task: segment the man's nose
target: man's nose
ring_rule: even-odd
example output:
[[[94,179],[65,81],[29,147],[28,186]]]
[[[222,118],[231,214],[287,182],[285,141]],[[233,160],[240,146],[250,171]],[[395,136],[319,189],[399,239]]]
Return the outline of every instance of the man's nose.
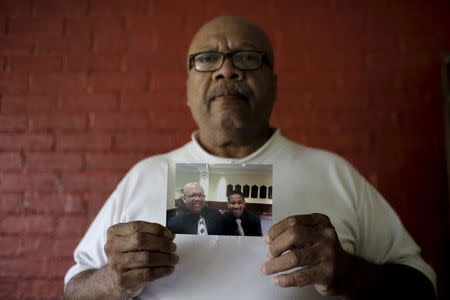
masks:
[[[235,80],[242,80],[244,75],[242,71],[237,69],[233,67],[232,62],[230,57],[227,57],[223,63],[222,67],[213,73],[213,78],[216,80],[220,79]]]

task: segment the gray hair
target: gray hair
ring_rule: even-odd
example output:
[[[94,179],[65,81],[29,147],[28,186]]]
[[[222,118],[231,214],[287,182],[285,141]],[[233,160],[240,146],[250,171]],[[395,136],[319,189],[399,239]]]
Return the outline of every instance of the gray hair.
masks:
[[[194,188],[192,187],[199,185],[202,190],[202,191],[204,195],[204,190],[202,186],[197,182],[190,182],[188,183],[184,186],[182,190],[183,196],[185,196],[185,190],[188,188]]]

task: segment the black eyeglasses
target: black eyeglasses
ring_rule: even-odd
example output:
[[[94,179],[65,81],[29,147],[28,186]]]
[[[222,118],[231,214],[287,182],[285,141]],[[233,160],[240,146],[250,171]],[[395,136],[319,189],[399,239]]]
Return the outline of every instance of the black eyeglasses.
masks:
[[[270,62],[269,62],[265,53],[261,51],[253,50],[238,50],[229,53],[225,53],[214,51],[208,51],[196,53],[189,56],[189,69],[193,68],[197,71],[202,72],[212,72],[220,69],[222,66],[226,58],[230,57],[233,67],[239,70],[244,71],[256,70],[261,68],[264,63],[271,68]]]
[[[204,194],[194,193],[195,194],[186,195],[185,197],[192,199],[199,198],[197,199],[202,199],[206,196]]]

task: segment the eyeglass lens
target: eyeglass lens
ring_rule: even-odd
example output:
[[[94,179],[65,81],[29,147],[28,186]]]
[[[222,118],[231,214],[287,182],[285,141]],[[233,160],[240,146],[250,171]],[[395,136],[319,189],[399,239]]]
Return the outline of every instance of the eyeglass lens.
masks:
[[[231,57],[233,66],[238,69],[243,70],[250,70],[260,68],[262,64],[262,58],[263,54],[259,52],[249,51],[240,51],[232,54]],[[194,66],[197,71],[214,71],[218,69],[222,66],[226,54],[215,52],[206,52],[195,55],[194,60]]]

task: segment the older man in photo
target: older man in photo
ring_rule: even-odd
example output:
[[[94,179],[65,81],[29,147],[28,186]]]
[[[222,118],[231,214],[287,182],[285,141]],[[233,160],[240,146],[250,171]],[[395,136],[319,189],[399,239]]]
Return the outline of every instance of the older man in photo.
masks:
[[[185,209],[173,217],[168,220],[167,227],[172,230],[173,233],[185,234],[214,235],[221,234],[223,229],[223,216],[217,209],[206,207],[205,196],[204,191],[200,184],[196,182],[192,182],[185,185],[183,189],[183,201]]]

